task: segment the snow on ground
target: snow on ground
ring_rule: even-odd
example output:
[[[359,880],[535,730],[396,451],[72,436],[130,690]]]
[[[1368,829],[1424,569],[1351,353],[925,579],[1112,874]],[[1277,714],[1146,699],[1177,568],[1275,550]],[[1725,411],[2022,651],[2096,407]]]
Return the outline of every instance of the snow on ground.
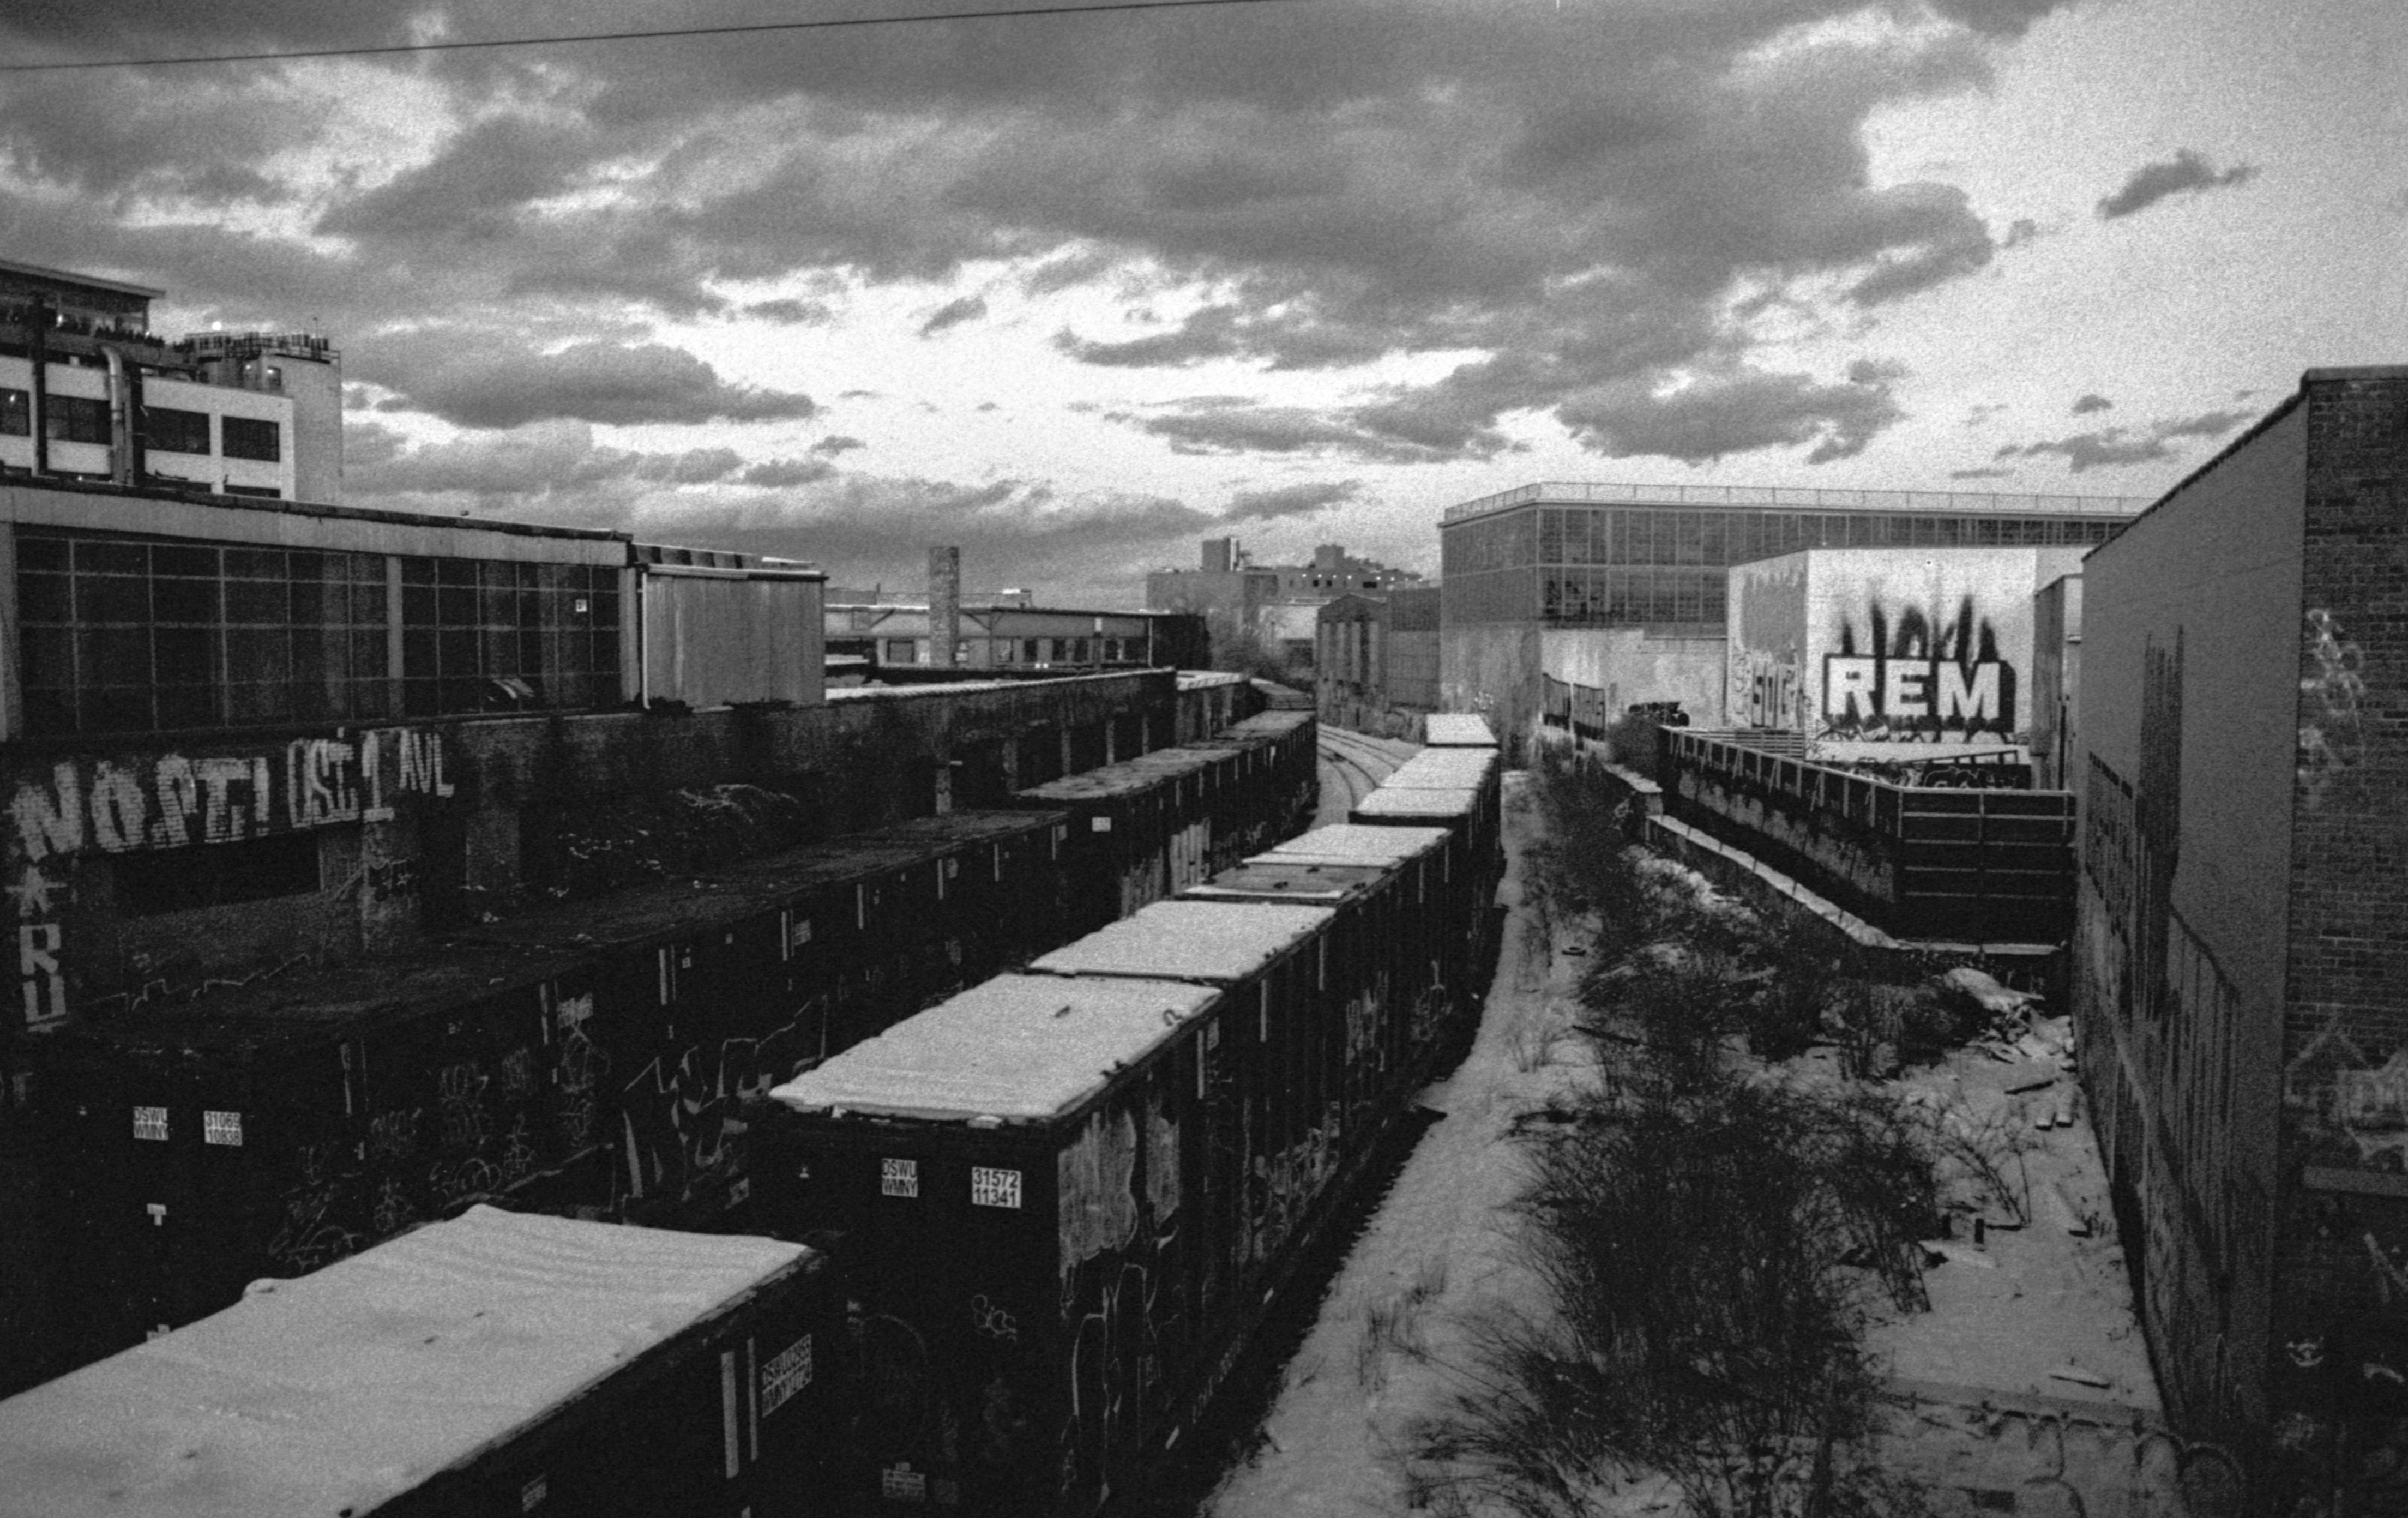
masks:
[[[1935,1512],[2181,1516],[2180,1483],[2199,1494],[2201,1471],[2181,1471],[2181,1450],[2160,1430],[2156,1385],[2132,1310],[2098,1152],[2060,1049],[2027,1044],[2010,1063],[1976,1047],[1901,1076],[1899,1087],[2008,1149],[2024,1149],[2010,1183],[2030,1198],[2023,1225],[1995,1207],[1977,1247],[1965,1227],[1927,1253],[1930,1310],[1875,1325],[1868,1348],[1886,1360],[1896,1408],[1885,1458],[1929,1483]],[[1426,1135],[1327,1293],[1318,1322],[1289,1366],[1256,1456],[1232,1473],[1204,1507],[1211,1518],[1401,1512],[1411,1506],[1400,1457],[1412,1425],[1460,1390],[1444,1367],[1467,1361],[1465,1324],[1498,1304],[1530,1300],[1530,1282],[1513,1258],[1507,1209],[1527,1172],[1509,1131],[1513,1117],[1582,1075],[1585,1052],[1567,1034],[1586,938],[1577,924],[1550,925],[1536,900],[1525,900],[1522,845],[1535,820],[1507,777],[1509,865],[1499,899],[1510,909],[1498,974],[1472,1053],[1423,1100],[1446,1117]],[[1652,1482],[1615,1498],[1617,1513],[1675,1512],[1677,1499]]]

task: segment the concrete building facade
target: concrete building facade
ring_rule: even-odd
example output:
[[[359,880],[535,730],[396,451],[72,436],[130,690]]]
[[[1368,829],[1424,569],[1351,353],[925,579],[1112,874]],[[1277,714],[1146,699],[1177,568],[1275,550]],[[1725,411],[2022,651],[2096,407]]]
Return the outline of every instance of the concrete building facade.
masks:
[[[2290,398],[2086,561],[2071,780],[2082,796],[2081,866],[2072,971],[2082,1063],[2169,1411],[2186,1435],[2228,1442],[2255,1472],[2248,1511],[2387,1511],[2408,1439],[2408,368],[2310,371]]]
[[[2132,497],[1728,487],[1668,487],[1584,482],[1527,485],[1452,507],[1441,521],[1441,705],[1448,709],[1484,711],[1505,742],[1515,743],[1540,713],[1541,676],[1616,693],[1617,711],[1640,703],[1678,702],[1694,724],[1719,725],[1727,683],[1726,576],[1730,566],[1809,549],[2086,546],[2102,540],[2147,503]]]

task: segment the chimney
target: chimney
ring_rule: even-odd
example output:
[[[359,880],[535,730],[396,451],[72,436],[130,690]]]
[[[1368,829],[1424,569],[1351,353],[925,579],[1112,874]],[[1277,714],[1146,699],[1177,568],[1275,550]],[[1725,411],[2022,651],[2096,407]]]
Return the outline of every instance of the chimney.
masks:
[[[1226,573],[1233,567],[1233,538],[1222,537],[1202,539],[1202,569],[1206,572]]]
[[[928,551],[928,614],[930,666],[952,669],[955,665],[955,651],[959,636],[961,592],[959,547],[931,547]]]

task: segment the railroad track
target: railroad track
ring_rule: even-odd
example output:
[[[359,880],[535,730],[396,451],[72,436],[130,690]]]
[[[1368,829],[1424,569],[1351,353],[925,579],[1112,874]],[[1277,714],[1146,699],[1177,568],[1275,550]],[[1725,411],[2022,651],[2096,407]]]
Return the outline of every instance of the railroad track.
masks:
[[[1376,787],[1413,752],[1413,746],[1398,740],[1377,738],[1324,724],[1317,731],[1319,766],[1324,795],[1323,813],[1326,821],[1332,816],[1331,795],[1342,796],[1344,806],[1334,810],[1335,819],[1342,821],[1364,795]]]

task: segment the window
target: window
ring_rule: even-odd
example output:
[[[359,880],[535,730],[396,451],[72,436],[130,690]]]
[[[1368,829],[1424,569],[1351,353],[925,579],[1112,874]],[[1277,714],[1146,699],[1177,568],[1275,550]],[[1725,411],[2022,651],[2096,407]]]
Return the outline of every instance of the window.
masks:
[[[145,407],[144,411],[145,434],[148,446],[151,451],[207,455],[212,451],[210,420],[207,413],[170,408]]]
[[[126,916],[142,917],[317,892],[321,887],[318,837],[306,831],[200,848],[124,853],[115,860],[114,885],[118,909]]]
[[[226,416],[222,419],[223,453],[225,457],[276,463],[281,459],[281,425],[276,421]]]
[[[882,662],[890,665],[909,665],[914,663],[914,640],[908,638],[891,638],[884,640]]]
[[[45,433],[52,441],[107,444],[111,440],[108,406],[105,400],[53,394],[45,400]]]
[[[30,436],[30,392],[8,388],[0,388],[0,435]]]
[[[619,695],[619,598],[616,571],[607,566],[431,558],[401,559],[404,714],[420,716],[532,704],[552,708],[580,708],[615,701]],[[504,702],[502,681],[520,687]]]

